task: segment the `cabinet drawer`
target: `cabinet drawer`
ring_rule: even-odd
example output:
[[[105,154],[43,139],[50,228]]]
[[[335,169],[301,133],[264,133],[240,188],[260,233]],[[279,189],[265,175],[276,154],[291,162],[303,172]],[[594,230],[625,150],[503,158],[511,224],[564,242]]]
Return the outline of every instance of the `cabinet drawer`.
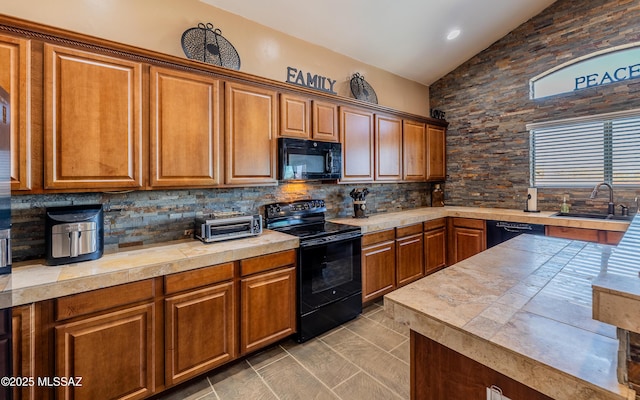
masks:
[[[234,272],[234,262],[202,268],[196,270],[168,275],[164,277],[165,289],[165,294],[170,294],[186,290],[205,286],[226,280],[233,280]]]
[[[424,232],[445,227],[446,223],[444,218],[440,218],[433,220],[424,222],[423,225]]]
[[[146,280],[112,287],[68,296],[56,299],[55,316],[56,321],[93,313],[154,298],[155,286],[153,278]]]
[[[362,246],[368,246],[373,244],[396,239],[395,238],[395,229],[391,229],[378,232],[367,234],[362,237]]]
[[[594,229],[588,229],[568,227],[556,226],[546,226],[546,235],[549,236],[568,239],[575,240],[579,240],[595,242],[599,242],[599,235],[598,230]]]
[[[453,218],[453,225],[457,227],[463,227],[476,229],[480,229],[484,230],[485,228],[485,221],[480,219],[458,218]]]
[[[625,234],[624,232],[614,231],[601,231],[600,240],[600,242],[606,244],[617,245]]]
[[[246,259],[240,261],[240,267],[241,275],[245,276],[256,273],[291,265],[295,265],[296,261],[296,250],[290,250],[288,251],[282,252]]]
[[[407,236],[415,234],[422,233],[423,227],[422,228],[422,223],[417,223],[419,224],[415,224],[396,228],[396,238],[406,237]]]

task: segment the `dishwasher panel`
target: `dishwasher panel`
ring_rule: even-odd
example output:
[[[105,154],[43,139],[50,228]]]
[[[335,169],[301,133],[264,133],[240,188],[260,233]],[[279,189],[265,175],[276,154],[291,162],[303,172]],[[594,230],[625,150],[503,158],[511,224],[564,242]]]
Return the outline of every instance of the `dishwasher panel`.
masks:
[[[508,240],[521,234],[545,235],[545,225],[492,220],[486,220],[487,248],[489,248]]]

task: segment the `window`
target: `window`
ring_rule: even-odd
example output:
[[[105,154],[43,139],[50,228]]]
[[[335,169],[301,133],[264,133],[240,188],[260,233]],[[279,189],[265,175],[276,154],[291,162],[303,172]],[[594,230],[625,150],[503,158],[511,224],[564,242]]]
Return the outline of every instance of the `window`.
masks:
[[[530,133],[531,185],[537,187],[589,187],[601,182],[619,186],[640,186],[640,110],[559,121],[541,123],[526,125]]]

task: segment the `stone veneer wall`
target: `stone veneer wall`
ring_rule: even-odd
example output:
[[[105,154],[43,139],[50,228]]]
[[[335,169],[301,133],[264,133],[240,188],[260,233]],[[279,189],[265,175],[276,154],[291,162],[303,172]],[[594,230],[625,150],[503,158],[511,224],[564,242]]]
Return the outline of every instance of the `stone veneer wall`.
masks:
[[[264,214],[264,205],[275,202],[314,198],[326,200],[328,218],[342,217],[353,215],[352,200],[348,193],[355,187],[369,187],[370,193],[366,199],[369,212],[388,212],[428,206],[430,202],[430,185],[425,183],[348,185],[312,183],[297,183],[266,187],[148,191],[139,191],[117,194],[95,193],[42,195],[16,195],[11,198],[12,216],[12,249],[14,261],[44,257],[45,252],[44,231],[45,207],[62,206],[77,204],[103,204],[105,229],[105,250],[142,244],[158,243],[185,238],[184,231],[193,228],[193,220],[196,212],[227,211],[238,211]]]
[[[529,123],[546,121],[640,108],[640,79],[603,86],[537,100],[529,100],[529,79],[553,67],[599,50],[640,41],[640,2],[625,0],[597,0],[583,1],[559,0],[540,14],[522,25],[430,86],[431,107],[445,112],[449,124],[447,132],[447,166],[448,170],[446,203],[450,205],[523,208],[529,183],[529,133],[524,126]],[[606,211],[608,196],[606,189],[594,200],[588,200],[592,188],[538,189],[539,210],[558,210],[563,197],[567,196],[573,211]],[[640,194],[640,188],[625,188],[617,187],[615,191],[615,202],[632,205],[634,198]]]

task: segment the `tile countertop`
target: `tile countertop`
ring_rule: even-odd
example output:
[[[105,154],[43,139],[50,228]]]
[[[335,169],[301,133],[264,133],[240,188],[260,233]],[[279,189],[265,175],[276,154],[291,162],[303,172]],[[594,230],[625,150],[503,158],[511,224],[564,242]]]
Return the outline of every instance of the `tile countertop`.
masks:
[[[635,399],[635,392],[617,381],[618,343],[615,326],[592,319],[592,281],[612,270],[607,261],[615,260],[617,249],[611,246],[540,236],[522,235],[397,290],[385,296],[385,308],[396,321],[408,325],[417,332],[555,399],[568,400]],[[639,244],[633,232],[640,231],[640,217],[636,217],[629,229],[631,236],[626,235],[620,245],[634,248],[636,263]]]
[[[594,318],[633,332],[640,333],[640,217],[636,217],[617,246],[613,249],[607,261],[606,266],[593,282],[593,300],[594,304],[593,311]]]
[[[131,248],[110,254],[106,254],[97,260],[58,266],[48,266],[41,260],[13,264],[12,274],[0,276],[0,308],[10,307],[126,283],[169,274],[297,248],[300,240],[293,236],[269,230],[264,230],[260,236],[235,240],[205,244],[196,240],[182,240],[168,243]]]
[[[53,267],[45,265],[43,260],[14,263],[11,275],[0,275],[0,308],[19,305],[116,285],[144,279],[284,250],[298,247],[298,238],[266,229],[261,236],[218,243],[206,244],[193,240],[186,240],[133,248],[127,248],[111,254],[106,254],[98,260]],[[551,217],[554,212],[526,213],[519,210],[447,206],[438,208],[427,207],[399,212],[377,214],[364,219],[344,218],[331,220],[361,227],[363,233],[416,223],[447,216],[503,220],[621,231],[627,230],[628,222],[575,219]]]
[[[556,212],[544,211],[537,213],[532,213],[510,209],[447,206],[443,207],[427,207],[397,212],[374,214],[362,219],[348,218],[331,219],[332,222],[348,224],[361,227],[363,234],[421,222],[444,217],[459,217],[470,218],[539,224],[614,231],[625,231],[629,225],[628,221],[605,220],[580,218],[552,217]]]

